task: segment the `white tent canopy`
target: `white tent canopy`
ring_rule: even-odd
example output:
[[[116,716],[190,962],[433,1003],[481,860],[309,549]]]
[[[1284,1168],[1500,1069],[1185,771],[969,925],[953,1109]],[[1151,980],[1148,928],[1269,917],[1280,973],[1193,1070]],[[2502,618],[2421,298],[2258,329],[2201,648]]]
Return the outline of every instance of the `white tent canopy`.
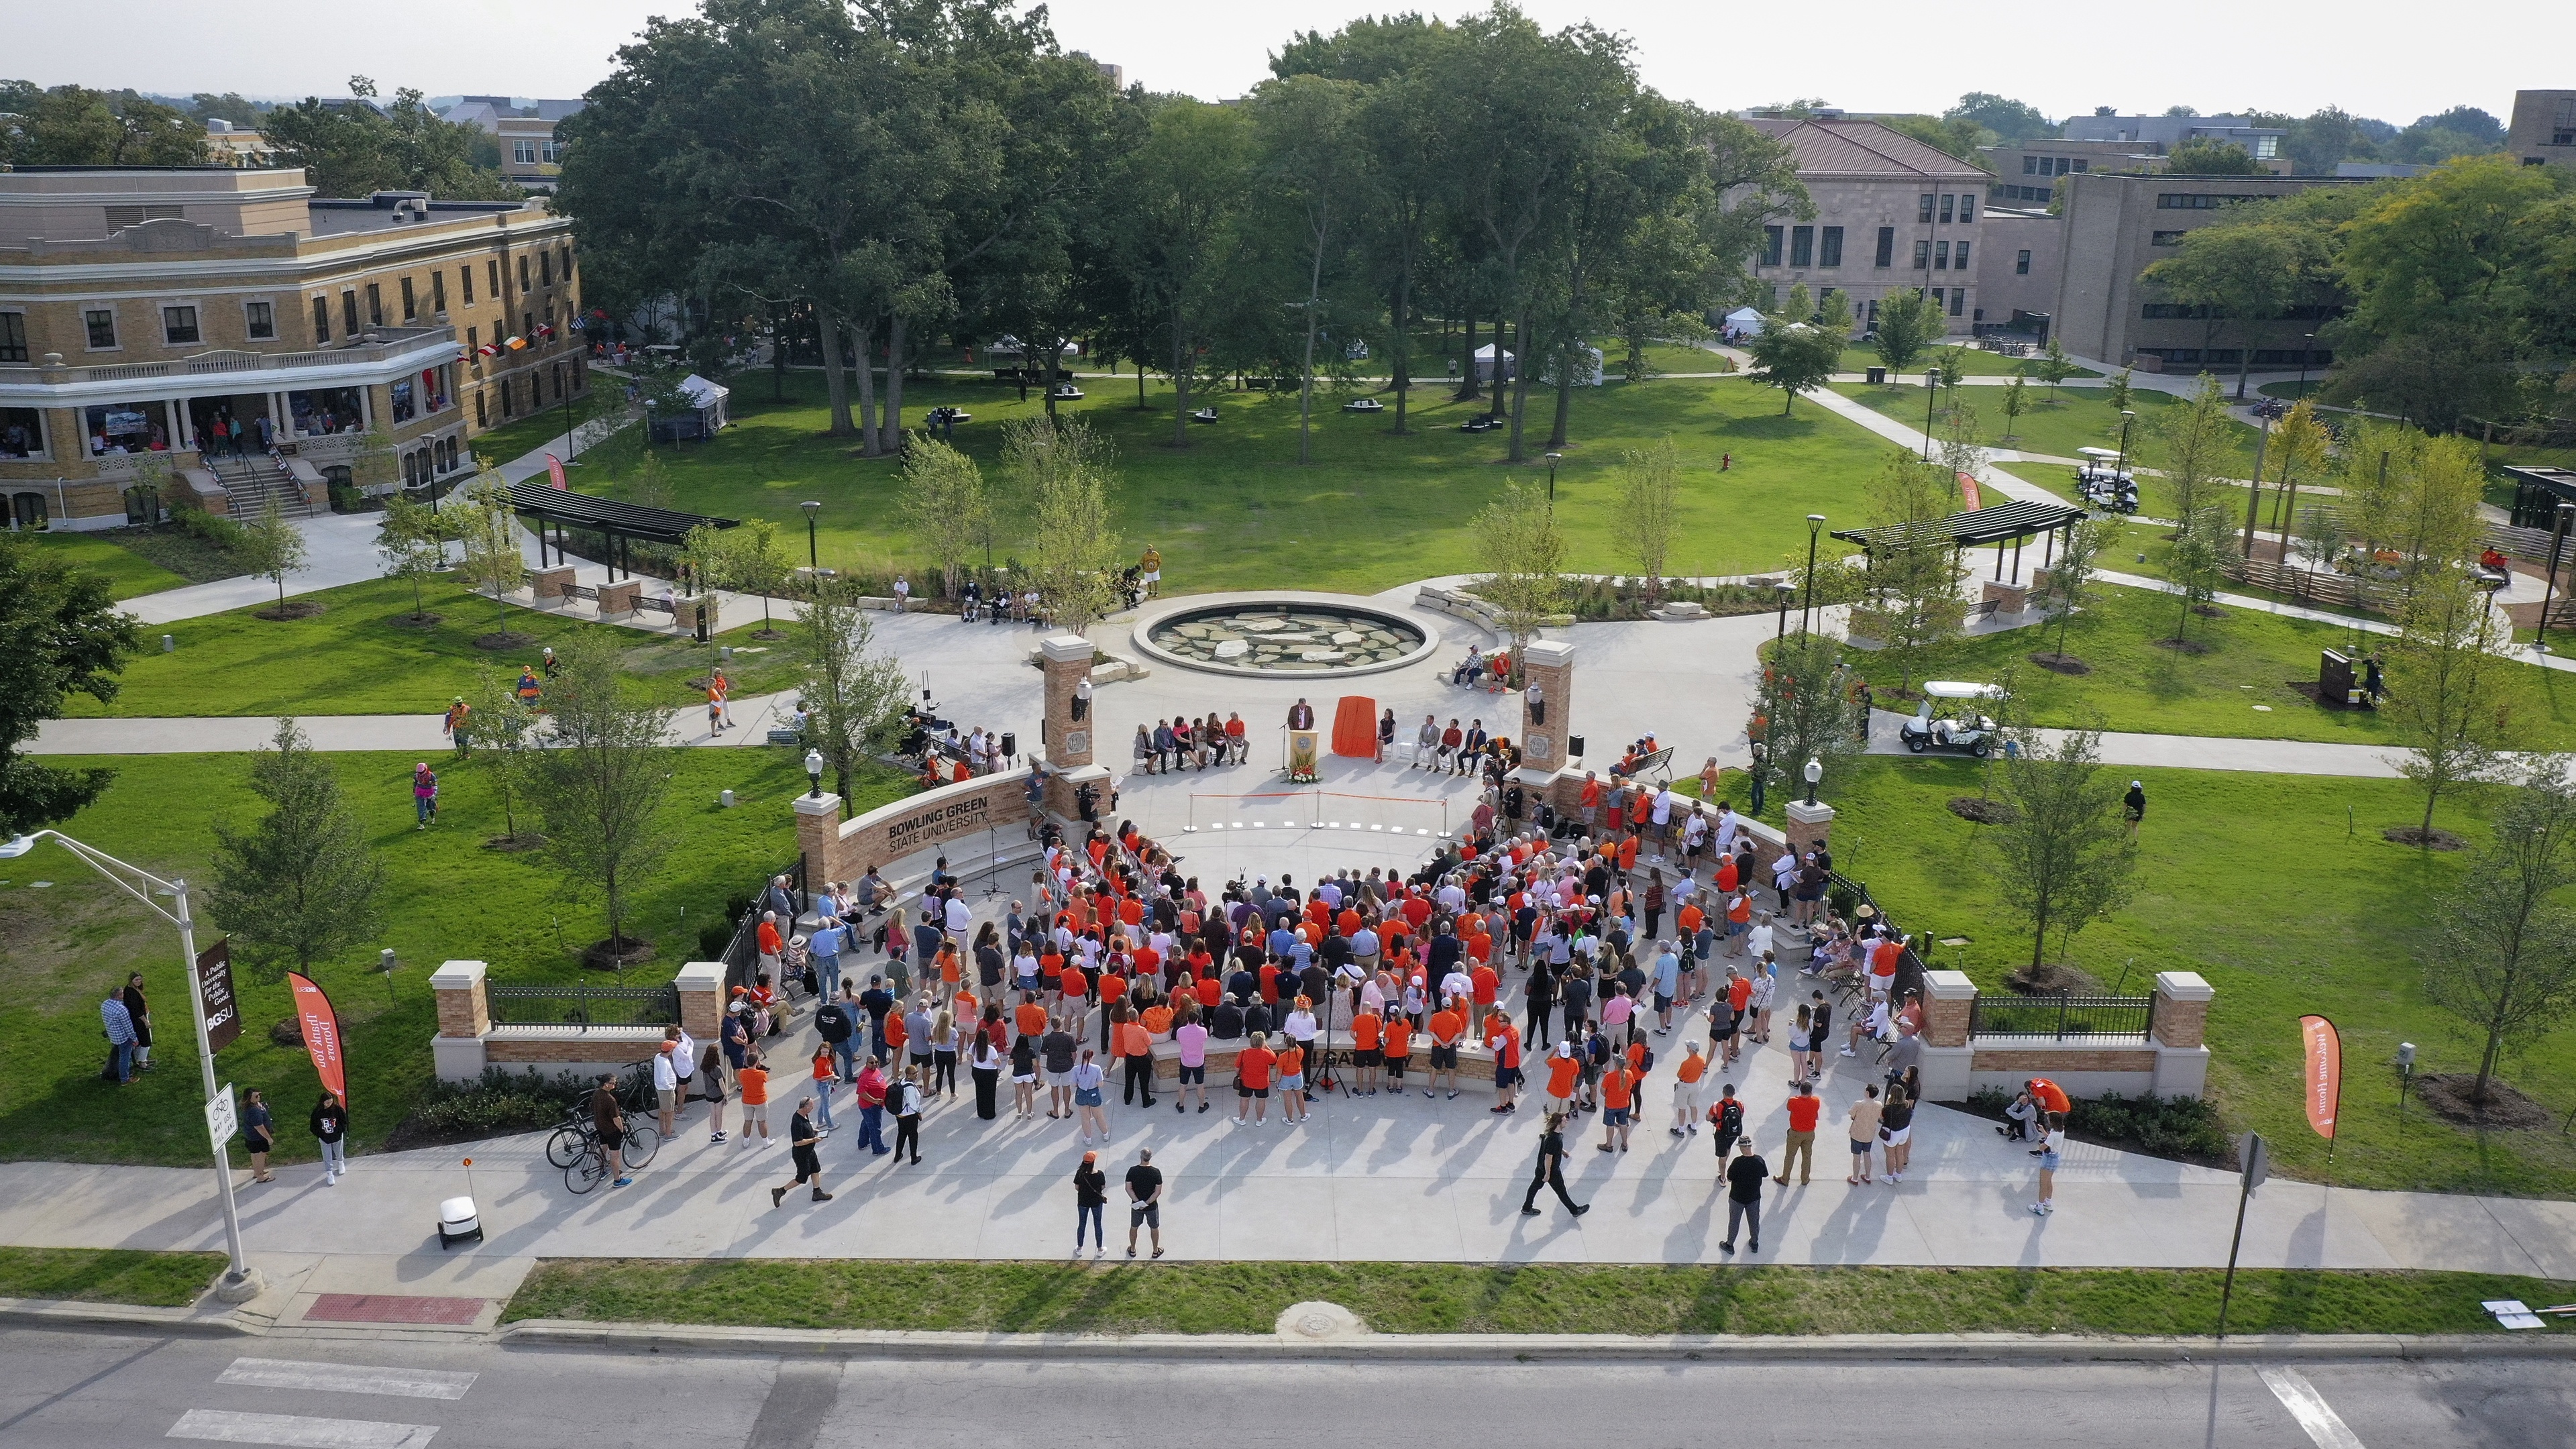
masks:
[[[1726,327],[1742,335],[1759,335],[1764,329],[1763,317],[1759,310],[1748,305],[1727,314],[1723,320]]]

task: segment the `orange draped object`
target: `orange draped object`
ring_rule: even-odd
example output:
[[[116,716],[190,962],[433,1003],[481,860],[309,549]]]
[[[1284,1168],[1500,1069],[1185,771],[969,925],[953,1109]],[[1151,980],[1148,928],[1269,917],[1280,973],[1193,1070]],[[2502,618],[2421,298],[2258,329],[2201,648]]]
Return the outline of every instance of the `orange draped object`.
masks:
[[[1373,698],[1344,695],[1338,702],[1332,731],[1331,752],[1338,757],[1374,759],[1377,742],[1377,704]]]

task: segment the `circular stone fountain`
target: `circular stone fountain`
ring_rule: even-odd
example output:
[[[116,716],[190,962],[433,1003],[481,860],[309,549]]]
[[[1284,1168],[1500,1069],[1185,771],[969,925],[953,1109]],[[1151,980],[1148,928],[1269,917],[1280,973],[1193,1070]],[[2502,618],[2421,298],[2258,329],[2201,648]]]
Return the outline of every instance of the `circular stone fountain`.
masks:
[[[1152,606],[1132,625],[1132,637],[1139,650],[1162,662],[1195,670],[1240,675],[1346,676],[1395,669],[1429,656],[1441,642],[1436,625],[1411,612],[1354,596],[1284,593],[1187,599]]]

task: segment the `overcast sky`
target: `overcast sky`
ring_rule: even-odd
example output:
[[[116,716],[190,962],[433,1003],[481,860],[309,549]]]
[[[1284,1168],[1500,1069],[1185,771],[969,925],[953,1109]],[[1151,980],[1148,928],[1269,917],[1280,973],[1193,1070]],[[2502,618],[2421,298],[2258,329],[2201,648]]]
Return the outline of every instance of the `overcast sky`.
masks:
[[[2128,113],[2188,104],[2208,114],[2246,105],[2304,114],[2329,103],[2398,123],[2465,103],[2507,119],[2515,89],[2576,86],[2576,8],[2561,0],[2452,0],[2431,15],[2390,5],[2173,0],[2141,5],[1794,3],[1727,5],[1694,0],[1525,0],[1525,9],[1551,28],[1586,18],[1631,36],[1647,83],[1716,110],[1812,95],[1855,110],[1939,112],[1967,90],[1999,91],[2061,118],[2107,104]],[[575,97],[608,72],[614,51],[652,14],[679,11],[673,0],[451,0],[431,5],[314,6],[310,0],[94,0],[81,4],[12,4],[0,75],[175,93],[237,91],[262,98],[344,93],[351,72],[430,93]],[[1062,43],[1123,65],[1130,81],[1212,99],[1239,94],[1266,75],[1266,58],[1294,28],[1332,29],[1354,16],[1412,7],[1452,17],[1482,7],[1432,1],[1411,7],[1318,0],[1279,6],[1236,0],[1057,0],[1051,8]]]

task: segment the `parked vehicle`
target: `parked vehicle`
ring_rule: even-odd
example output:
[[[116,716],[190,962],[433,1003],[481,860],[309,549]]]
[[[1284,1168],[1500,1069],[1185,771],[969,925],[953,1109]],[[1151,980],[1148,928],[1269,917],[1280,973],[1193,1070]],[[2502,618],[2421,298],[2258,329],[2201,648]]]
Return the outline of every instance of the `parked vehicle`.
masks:
[[[1384,403],[1374,398],[1363,397],[1346,402],[1341,409],[1348,413],[1373,414],[1385,411]]]
[[[1900,726],[1900,740],[1910,752],[1920,754],[1931,750],[1964,753],[1983,759],[1994,747],[1998,727],[1993,718],[1962,702],[2003,699],[2004,691],[1997,685],[1948,681],[1927,681],[1919,687],[1922,700],[1915,717]],[[1935,718],[1935,701],[1951,712]]]

